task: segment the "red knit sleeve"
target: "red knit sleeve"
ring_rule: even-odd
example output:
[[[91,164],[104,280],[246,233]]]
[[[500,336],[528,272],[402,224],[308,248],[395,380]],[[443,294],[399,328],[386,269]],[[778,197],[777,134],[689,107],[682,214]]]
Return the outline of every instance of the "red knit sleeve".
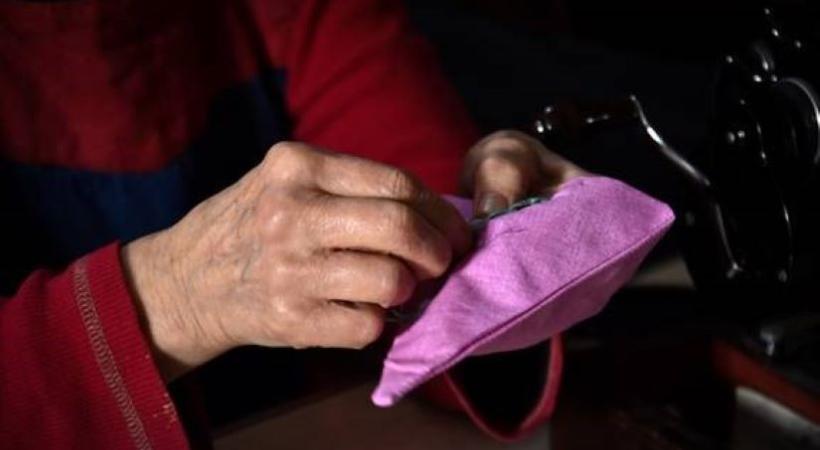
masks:
[[[358,155],[404,168],[414,173],[430,186],[440,191],[450,192],[454,190],[462,156],[477,139],[476,129],[453,89],[442,75],[431,47],[411,27],[399,1],[387,0],[304,0],[278,52],[286,71],[286,101],[293,120],[294,138],[332,149]]]
[[[0,300],[0,440],[2,448],[140,448],[186,448],[187,441],[173,404],[153,362],[149,348],[141,332],[136,312],[122,275],[118,246],[111,245],[76,261],[62,273],[37,272],[26,280],[15,296]]]

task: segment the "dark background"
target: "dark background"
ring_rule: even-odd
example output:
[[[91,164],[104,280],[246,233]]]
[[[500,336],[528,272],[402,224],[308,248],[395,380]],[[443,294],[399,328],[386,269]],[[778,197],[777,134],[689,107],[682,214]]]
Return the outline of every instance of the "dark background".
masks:
[[[748,39],[750,31],[746,29],[763,8],[753,1],[666,1],[630,0],[613,2],[594,0],[550,0],[466,1],[407,0],[407,5],[416,24],[438,48],[444,69],[462,95],[478,124],[486,131],[502,128],[528,128],[537,112],[547,105],[564,100],[602,100],[634,94],[641,100],[651,121],[666,139],[681,152],[688,155],[699,152],[707,145],[713,85],[720,56]],[[623,178],[662,197],[681,195],[673,177],[647,153],[646,140],[636,129],[624,128],[596,136],[569,148],[554,149],[592,170]]]

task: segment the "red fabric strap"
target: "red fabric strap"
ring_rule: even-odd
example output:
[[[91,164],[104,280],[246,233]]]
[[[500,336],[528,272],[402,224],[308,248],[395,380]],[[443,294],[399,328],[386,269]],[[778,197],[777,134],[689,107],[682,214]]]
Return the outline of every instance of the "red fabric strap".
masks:
[[[453,370],[447,372],[429,382],[422,388],[422,394],[435,403],[448,409],[464,412],[483,432],[502,442],[510,442],[519,440],[527,436],[550,419],[555,409],[563,372],[563,345],[561,335],[557,335],[541,345],[549,347],[548,363],[545,371],[541,374],[544,378],[543,390],[537,394],[538,400],[526,417],[513,427],[499,425],[494,423],[482,414],[474,405],[474,401],[463,389],[453,375]],[[505,386],[489,386],[488,389],[505,389]],[[525,367],[517,367],[513,370],[529,370]]]

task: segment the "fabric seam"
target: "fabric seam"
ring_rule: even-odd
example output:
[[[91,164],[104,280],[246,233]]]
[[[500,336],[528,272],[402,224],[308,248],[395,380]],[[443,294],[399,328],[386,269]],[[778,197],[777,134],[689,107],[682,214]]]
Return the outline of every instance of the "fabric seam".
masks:
[[[471,344],[464,346],[444,361],[427,371],[419,378],[423,378],[442,373],[454,365],[460,356],[471,351],[480,346],[480,342],[507,329],[510,323],[514,322],[522,317],[526,317],[549,298],[553,298],[563,294],[567,290],[577,284],[577,280],[591,274],[595,274],[613,260],[628,256],[641,247],[642,244],[658,237],[659,232],[670,226],[674,219],[654,228],[643,238],[635,242],[624,250],[611,256],[592,268],[578,275],[564,284],[550,295],[523,311],[517,314],[498,326],[476,337]],[[417,381],[403,384],[392,397],[399,398],[421,383]]]
[[[75,263],[73,273],[75,298],[84,327],[95,358],[106,385],[113,396],[122,415],[131,438],[136,448],[141,449],[152,449],[151,444],[128,389],[119,370],[110,346],[106,338],[104,329],[92,295],[87,273],[86,259],[82,258]]]

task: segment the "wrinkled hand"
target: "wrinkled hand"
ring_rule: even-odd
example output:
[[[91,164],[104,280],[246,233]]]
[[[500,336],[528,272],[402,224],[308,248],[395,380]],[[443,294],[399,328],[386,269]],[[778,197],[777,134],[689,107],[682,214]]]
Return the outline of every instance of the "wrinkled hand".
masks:
[[[313,346],[361,348],[376,339],[382,330],[384,309],[408,299],[418,281],[445,273],[453,256],[466,251],[470,244],[470,230],[455,209],[401,170],[349,156],[324,152],[296,143],[280,143],[272,148],[264,162],[226,190],[203,202],[174,227],[131,243],[123,249],[123,258],[162,372],[169,379],[233,347],[249,344],[303,348]]]
[[[584,170],[545,148],[539,141],[521,132],[505,130],[494,133],[479,141],[469,152],[466,158],[461,179],[462,190],[473,194],[476,215],[485,215],[505,208],[516,201],[528,196],[547,194],[555,190],[562,184],[573,178],[587,174]]]

